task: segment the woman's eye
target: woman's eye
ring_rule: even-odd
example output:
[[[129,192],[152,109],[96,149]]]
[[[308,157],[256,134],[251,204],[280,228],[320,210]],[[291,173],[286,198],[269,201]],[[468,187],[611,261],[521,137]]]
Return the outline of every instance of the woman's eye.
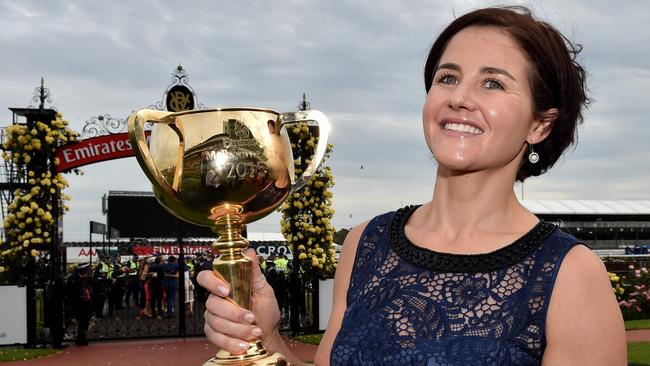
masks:
[[[439,76],[437,80],[438,80],[438,83],[445,84],[455,84],[459,81],[457,79],[454,75],[448,74],[444,74],[440,76]]]
[[[487,79],[484,84],[486,88],[491,89],[503,90],[504,88],[501,82],[497,80],[493,79]]]

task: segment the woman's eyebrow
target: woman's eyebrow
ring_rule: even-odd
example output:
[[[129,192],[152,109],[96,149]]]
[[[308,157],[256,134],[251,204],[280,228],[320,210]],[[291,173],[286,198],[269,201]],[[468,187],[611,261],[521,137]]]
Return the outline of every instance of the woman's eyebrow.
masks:
[[[452,63],[443,63],[438,66],[435,71],[436,72],[441,69],[449,69],[451,70],[460,72],[461,70],[460,66],[458,64]]]
[[[488,66],[483,66],[480,68],[480,72],[486,74],[496,74],[503,75],[513,80],[513,81],[517,81],[514,76],[504,69]],[[447,69],[459,72],[461,71],[461,67],[455,63],[443,63],[436,68],[436,72],[441,69]]]
[[[513,80],[513,81],[517,81],[509,72],[504,69],[493,67],[488,66],[484,66],[480,68],[480,72],[482,73],[491,74],[498,74],[503,75]]]

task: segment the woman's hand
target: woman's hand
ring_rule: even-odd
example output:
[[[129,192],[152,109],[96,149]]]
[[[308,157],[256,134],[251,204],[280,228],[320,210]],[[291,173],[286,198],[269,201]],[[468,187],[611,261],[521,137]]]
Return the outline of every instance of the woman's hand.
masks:
[[[209,270],[201,271],[197,277],[198,283],[211,293],[206,303],[206,310],[204,314],[205,321],[204,330],[209,340],[218,347],[232,353],[240,353],[248,349],[248,341],[260,337],[267,348],[274,349],[273,343],[279,340],[278,325],[280,321],[280,311],[273,290],[267,282],[261,271],[254,251],[250,249],[246,254],[252,261],[252,280],[251,309],[247,310],[237,305],[229,299],[225,299],[230,293],[230,286]]]

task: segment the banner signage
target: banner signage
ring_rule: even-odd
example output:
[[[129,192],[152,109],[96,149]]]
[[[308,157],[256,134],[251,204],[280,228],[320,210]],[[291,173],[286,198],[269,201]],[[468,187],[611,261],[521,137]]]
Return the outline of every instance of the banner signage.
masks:
[[[139,256],[166,255],[173,255],[178,256],[180,253],[180,246],[174,245],[137,245],[133,247],[133,253]],[[185,255],[196,255],[200,253],[206,254],[212,251],[211,246],[209,245],[184,245],[183,247]]]
[[[0,298],[3,299],[0,303],[0,345],[4,345],[23,344],[27,343],[27,314],[26,307],[27,301],[26,288],[17,286],[0,286]]]
[[[147,256],[159,254],[162,255],[173,255],[178,256],[180,253],[180,247],[176,245],[138,245],[133,247],[133,253],[139,256]],[[255,249],[257,255],[265,257],[275,254],[276,255],[283,254],[288,257],[292,255],[289,247],[285,245],[273,245],[257,244],[254,242],[250,243],[251,248]],[[212,253],[212,247],[209,245],[184,245],[184,255],[196,255],[200,253]]]
[[[57,167],[57,172],[62,172],[82,166],[99,162],[133,156],[133,152],[131,144],[128,137],[128,133],[120,133],[116,134],[110,134],[87,139],[71,144],[64,145],[57,148],[56,153],[59,163]],[[149,137],[150,131],[145,131],[146,136]]]
[[[88,263],[92,259],[93,263],[97,262],[102,260],[97,255],[105,255],[104,248],[101,243],[97,243],[98,246],[93,246],[92,249],[88,246],[78,247],[66,247],[66,259],[68,263]],[[109,255],[115,255],[118,251],[118,247],[113,246],[105,248]]]
[[[106,225],[102,223],[94,221],[90,221],[90,233],[101,234],[106,234]]]
[[[180,253],[180,246],[173,244],[152,243],[147,245],[141,244],[130,246],[128,253],[120,252],[121,255],[127,257],[132,254],[145,257],[157,255],[171,255],[178,256]],[[93,262],[98,261],[98,255],[104,255],[104,249],[101,243],[97,243],[97,246],[89,247],[90,246],[74,247],[66,247],[66,256],[68,263],[80,263],[89,262],[92,255]],[[276,243],[268,244],[264,242],[258,242],[252,241],[249,246],[255,250],[257,255],[264,257],[282,254],[291,259],[291,251],[289,246],[285,245],[279,245]],[[195,256],[201,253],[206,255],[213,253],[211,243],[202,244],[192,243],[185,243],[183,247],[185,255]],[[105,247],[109,255],[117,255],[118,249],[114,241],[110,247]],[[130,244],[126,242],[116,243],[121,246]]]
[[[255,243],[251,243],[251,247],[256,250],[256,255],[266,257],[273,255],[277,255],[282,254],[288,257],[292,257],[291,251],[289,246],[285,245],[279,245],[273,244],[269,245],[263,244],[256,245]]]

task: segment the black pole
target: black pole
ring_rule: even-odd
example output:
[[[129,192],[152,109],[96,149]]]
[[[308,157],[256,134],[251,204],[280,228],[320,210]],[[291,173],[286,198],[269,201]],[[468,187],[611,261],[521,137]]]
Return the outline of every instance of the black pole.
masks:
[[[31,346],[36,345],[37,339],[36,319],[38,315],[42,315],[50,330],[51,342],[55,348],[61,348],[63,336],[63,270],[61,250],[61,240],[59,228],[62,212],[59,204],[61,193],[57,186],[53,185],[54,192],[50,201],[53,219],[52,228],[46,233],[50,235],[51,245],[38,245],[36,249],[49,252],[49,268],[42,268],[44,262],[47,267],[48,262],[42,261],[36,262],[32,256],[27,255],[26,273],[27,311],[27,343]],[[38,93],[32,100],[40,101],[39,108],[32,108],[20,109],[20,114],[26,118],[26,125],[29,131],[34,130],[37,122],[48,124],[56,119],[56,110],[44,107],[45,102],[51,102],[50,90],[44,87],[44,81],[42,77],[40,88],[36,89]],[[44,154],[32,153],[32,159],[28,164],[28,170],[40,173],[48,172],[53,179],[58,174],[54,163],[55,157],[52,151],[48,151]],[[42,290],[47,300],[41,314],[37,314],[36,301],[37,288]],[[14,113],[14,125],[16,122],[16,109]]]
[[[319,315],[319,305],[320,301],[319,296],[320,296],[319,285],[320,282],[318,278],[314,278],[312,281],[312,286],[313,290],[312,295],[312,313],[313,317],[312,326],[312,330],[316,333],[320,331]]]
[[[35,260],[31,255],[27,255],[26,272],[26,284],[27,307],[26,311],[27,315],[27,343],[29,347],[34,347],[36,344],[37,333],[36,335],[36,279],[35,273],[36,267]],[[36,110],[31,113],[25,115],[27,119],[26,123],[29,131],[35,127],[35,120],[40,119],[40,115],[34,113],[39,110]],[[30,164],[28,164],[28,170],[36,170],[38,166],[36,160],[31,160]],[[45,170],[43,166],[39,168]]]
[[[186,296],[185,291],[185,261],[183,239],[183,226],[182,221],[178,219],[177,222],[177,241],[179,248],[179,265],[178,282],[179,304],[178,308],[179,320],[179,337],[185,338],[186,334],[185,309],[185,300]]]
[[[28,256],[27,263],[26,283],[25,285],[26,289],[27,305],[26,314],[27,312],[27,343],[28,347],[34,347],[36,344],[36,303],[35,278],[34,274],[35,268],[34,258],[32,256]]]
[[[60,204],[61,193],[59,187],[54,187],[56,192],[52,195],[51,202],[54,220],[51,231],[51,237],[53,241],[53,246],[51,250],[51,275],[53,279],[52,308],[52,314],[53,314],[51,326],[52,344],[54,348],[58,349],[62,348],[64,321],[64,298],[63,293],[64,289],[63,278],[63,268],[61,260],[61,236],[59,230],[59,224],[61,219]],[[51,177],[55,177],[57,173],[54,161],[54,156],[50,155],[49,161]]]
[[[51,230],[50,236],[53,241],[53,246],[51,250],[51,275],[53,279],[52,287],[52,319],[50,327],[51,331],[53,348],[61,350],[62,346],[65,325],[64,318],[64,283],[65,265],[62,261],[61,249],[62,241],[62,233],[59,226],[62,221],[62,214],[60,205],[61,197],[61,191],[57,185],[54,186],[55,192],[51,198],[51,204],[54,221]],[[51,177],[56,177],[57,173],[54,153],[49,152],[48,161],[49,169]],[[51,122],[56,119],[56,115],[50,112],[49,118],[43,118],[49,122]],[[43,110],[44,99],[41,97],[41,102],[40,109]],[[41,91],[45,91],[42,86]]]
[[[89,257],[90,255],[89,264],[89,269],[91,273],[93,272],[92,265],[92,255],[93,251],[92,240],[92,222],[93,221],[89,222]]]
[[[298,256],[297,244],[294,242],[290,247],[292,255],[292,266],[290,274],[290,291],[289,295],[290,307],[290,326],[293,336],[297,336],[300,330],[300,324],[299,313],[301,296],[304,303],[304,281],[301,287],[299,279],[300,264]],[[307,102],[305,93],[303,93],[302,100],[298,106],[299,110],[308,110],[311,103]],[[307,167],[306,156],[301,156],[300,163],[300,169],[304,172]],[[306,139],[300,141],[299,149],[300,155],[306,150]]]
[[[302,292],[299,282],[298,274],[300,267],[297,252],[291,245],[292,253],[292,268],[290,274],[290,288],[291,288],[289,296],[290,304],[290,327],[292,332],[292,336],[297,336],[300,330],[299,311],[299,300]]]

